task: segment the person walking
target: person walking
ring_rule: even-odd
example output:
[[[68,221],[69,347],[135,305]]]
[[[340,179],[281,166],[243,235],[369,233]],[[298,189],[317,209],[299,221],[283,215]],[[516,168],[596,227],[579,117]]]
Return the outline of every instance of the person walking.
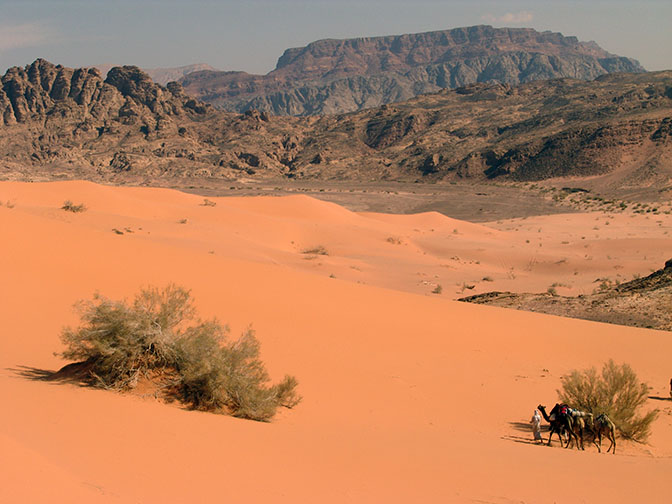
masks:
[[[532,427],[534,438],[535,443],[539,443],[543,444],[543,441],[541,433],[541,420],[542,418],[539,411],[535,409],[530,423]]]

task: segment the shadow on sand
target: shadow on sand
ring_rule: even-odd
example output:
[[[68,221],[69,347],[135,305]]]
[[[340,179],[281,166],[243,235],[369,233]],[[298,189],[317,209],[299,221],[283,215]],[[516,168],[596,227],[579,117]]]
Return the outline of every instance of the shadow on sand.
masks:
[[[512,435],[507,435],[500,438],[501,439],[514,442],[523,444],[536,445],[541,445],[541,443],[534,441],[531,426],[529,422],[524,422],[518,421],[516,422],[509,422],[509,426],[517,431],[526,433],[526,436]],[[542,425],[541,429],[542,433],[548,431],[548,426]]]
[[[82,371],[85,366],[81,363],[73,363],[65,366],[59,370],[55,371],[20,365],[15,368],[7,368],[7,370],[22,378],[34,381],[39,381],[56,383],[60,384],[65,383],[70,383],[86,387],[91,386],[89,382],[84,381]]]
[[[533,445],[537,445],[541,446],[545,444],[539,443],[538,441],[534,441],[531,436],[525,437],[519,436],[507,435],[500,438],[500,439],[514,442],[524,444]]]
[[[650,396],[647,398],[654,400],[663,401],[667,401],[672,402],[672,397],[664,397],[654,396]]]

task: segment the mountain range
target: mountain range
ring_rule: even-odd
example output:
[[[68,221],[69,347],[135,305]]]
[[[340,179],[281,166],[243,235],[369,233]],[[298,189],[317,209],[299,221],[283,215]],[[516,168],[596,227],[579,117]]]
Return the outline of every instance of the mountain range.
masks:
[[[557,79],[516,85],[482,83],[416,97],[408,101],[347,114],[303,118],[272,116],[252,109],[242,114],[221,111],[188,96],[177,82],[160,87],[137,67],[114,67],[104,80],[97,69],[71,69],[39,60],[23,68],[10,68],[0,81],[0,178],[81,178],[123,183],[157,184],[160,179],[187,180],[192,177],[233,181],[238,178],[430,182],[515,180],[528,181],[562,177],[602,177],[610,187],[668,187],[672,178],[672,71],[603,75],[592,81]]]
[[[406,100],[415,96],[479,82],[499,82],[513,85],[538,80],[561,78],[592,80],[604,73],[645,71],[637,61],[609,53],[593,42],[581,42],[575,37],[566,37],[559,33],[541,32],[526,28],[494,28],[490,26],[474,26],[419,34],[337,40],[320,40],[303,47],[286,50],[278,60],[276,68],[266,75],[253,75],[243,72],[203,70],[190,73],[180,80],[187,93],[224,110],[238,112],[254,109],[278,115],[305,116],[348,112]]]

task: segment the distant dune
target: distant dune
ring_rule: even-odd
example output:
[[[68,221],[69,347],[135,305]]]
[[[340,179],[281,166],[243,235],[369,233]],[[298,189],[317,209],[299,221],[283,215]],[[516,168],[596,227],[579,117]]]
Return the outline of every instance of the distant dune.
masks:
[[[170,190],[103,186],[87,182],[27,183],[1,182],[0,313],[0,394],[4,400],[0,423],[0,501],[33,503],[238,502],[409,503],[481,502],[590,503],[667,502],[672,464],[672,402],[668,400],[672,341],[667,332],[610,325],[451,301],[462,292],[510,289],[538,291],[556,280],[569,284],[567,291],[591,290],[596,277],[631,277],[661,266],[672,247],[671,216],[573,214],[473,225],[434,213],[403,216],[357,213],[303,196],[272,198],[204,198]],[[235,336],[252,323],[262,346],[262,357],[274,378],[285,371],[297,376],[303,403],[266,424],[192,411],[141,397],[29,379],[65,364],[52,353],[61,350],[60,328],[78,322],[72,304],[97,292],[116,299],[132,297],[140,287],[175,282],[191,289],[201,315],[228,322]],[[629,363],[652,387],[647,407],[661,409],[647,446],[620,441],[618,454],[598,454],[594,446],[582,451],[534,446],[528,422],[537,403],[553,405],[562,375],[573,369],[600,365],[609,358]],[[88,207],[76,214],[60,209],[65,199]]]

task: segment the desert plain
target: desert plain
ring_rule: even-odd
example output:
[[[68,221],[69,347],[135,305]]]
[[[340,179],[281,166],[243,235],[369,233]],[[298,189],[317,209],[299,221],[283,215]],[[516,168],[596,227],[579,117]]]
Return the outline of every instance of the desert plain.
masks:
[[[671,333],[456,302],[459,297],[492,290],[542,292],[552,287],[565,296],[590,292],[602,281],[627,280],[659,268],[670,258],[672,219],[670,215],[592,212],[545,215],[478,223],[456,220],[436,212],[402,215],[358,212],[307,196],[209,197],[158,188],[108,187],[84,181],[41,183],[0,182],[1,275],[0,413],[0,501],[9,503],[308,502],[426,503],[441,502],[669,502],[669,476],[672,472],[672,403],[669,396]],[[59,337],[62,327],[79,323],[73,304],[98,292],[113,299],[131,298],[140,288],[171,283],[190,288],[201,316],[228,323],[235,337],[251,324],[261,342],[262,356],[274,380],[287,373],[297,376],[302,403],[264,423],[193,411],[140,394],[125,394],[35,379],[67,363],[53,354],[63,349]],[[616,454],[599,453],[593,445],[582,451],[534,445],[528,422],[537,404],[554,405],[561,377],[572,370],[600,366],[609,359],[628,363],[652,388],[646,408],[661,410],[646,445],[619,439]],[[65,199],[88,208],[74,214],[60,209]]]

